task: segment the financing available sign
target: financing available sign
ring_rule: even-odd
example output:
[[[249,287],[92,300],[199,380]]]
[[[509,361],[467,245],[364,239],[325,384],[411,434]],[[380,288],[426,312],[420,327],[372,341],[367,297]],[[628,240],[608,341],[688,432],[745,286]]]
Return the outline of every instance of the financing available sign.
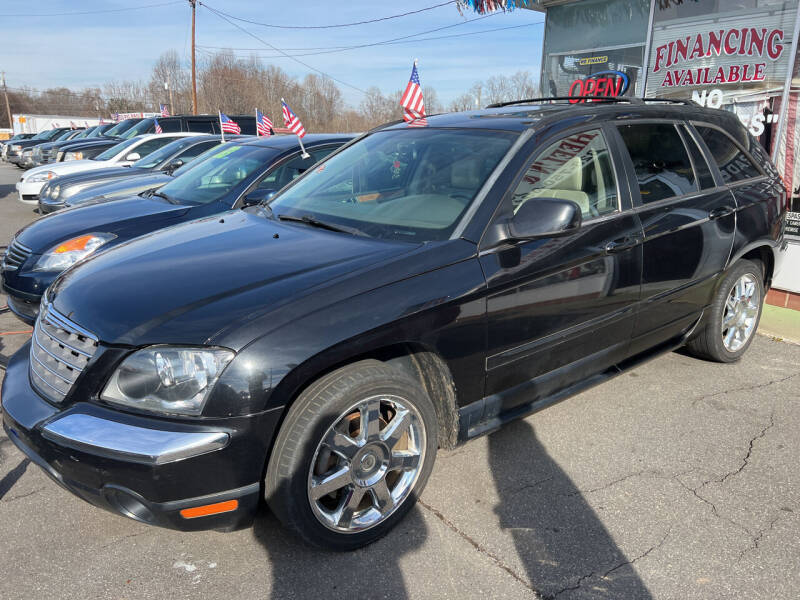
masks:
[[[695,90],[721,89],[726,103],[735,97],[741,100],[743,96],[781,93],[791,61],[790,52],[796,15],[796,3],[772,3],[768,6],[746,8],[737,3],[727,4],[701,1],[688,12],[702,12],[691,16],[685,15],[678,9],[656,11],[651,42],[646,89],[646,96],[688,99]]]
[[[655,50],[655,61],[652,74],[664,73],[659,87],[681,87],[703,85],[717,86],[732,83],[739,84],[753,82],[762,82],[766,79],[767,63],[779,60],[784,52],[784,31],[779,28],[740,28],[720,29],[684,36],[659,45]],[[737,57],[734,62],[715,65],[713,60],[720,57]]]

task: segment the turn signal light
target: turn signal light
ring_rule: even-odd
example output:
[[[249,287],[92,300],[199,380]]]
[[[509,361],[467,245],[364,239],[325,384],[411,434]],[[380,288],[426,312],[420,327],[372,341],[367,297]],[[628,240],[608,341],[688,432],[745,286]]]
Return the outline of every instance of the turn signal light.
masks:
[[[55,253],[59,254],[67,252],[84,250],[86,246],[94,237],[93,235],[84,235],[67,241],[56,248]]]
[[[238,500],[235,499],[216,503],[184,509],[180,511],[181,516],[188,519],[206,516],[233,511],[238,508]]]

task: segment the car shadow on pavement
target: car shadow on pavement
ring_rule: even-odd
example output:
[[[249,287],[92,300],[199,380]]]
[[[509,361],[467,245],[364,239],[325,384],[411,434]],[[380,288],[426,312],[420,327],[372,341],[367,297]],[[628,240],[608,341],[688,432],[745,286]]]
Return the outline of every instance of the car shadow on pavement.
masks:
[[[15,192],[15,184],[0,184],[0,198],[3,198]]]
[[[267,552],[272,580],[271,592],[269,596],[272,600],[282,600],[315,598],[355,600],[359,599],[386,598],[401,600],[408,597],[400,563],[402,557],[420,547],[427,537],[427,527],[418,508],[414,508],[387,536],[364,548],[349,552],[331,552],[316,549],[307,545],[278,521],[266,507],[262,506],[254,524],[254,536]]]
[[[495,509],[500,527],[511,532],[518,556],[533,587],[545,598],[592,598],[638,600],[651,599],[651,595],[594,511],[568,476],[547,453],[529,422],[520,419],[489,436],[489,460],[500,501]]]

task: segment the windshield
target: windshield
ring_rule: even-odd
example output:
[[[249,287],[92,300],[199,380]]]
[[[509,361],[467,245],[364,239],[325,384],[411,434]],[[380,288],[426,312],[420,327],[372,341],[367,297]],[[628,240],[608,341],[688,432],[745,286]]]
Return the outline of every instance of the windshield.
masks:
[[[171,156],[196,142],[193,138],[185,138],[172,142],[153,152],[147,156],[133,163],[132,168],[152,169],[160,165],[163,161],[168,160]]]
[[[53,132],[53,130],[47,130],[40,132],[29,139],[33,140],[48,139],[47,136]]]
[[[79,134],[75,135],[72,139],[82,139],[88,137],[89,133],[95,128],[89,128],[87,129],[83,129]]]
[[[73,130],[66,130],[68,131],[64,131],[61,135],[56,136],[54,140],[52,141],[61,141],[69,139],[72,134],[73,134]]]
[[[63,130],[57,129],[53,129],[43,136],[42,139],[51,140],[55,139],[58,136],[63,132]],[[71,130],[67,130],[67,132],[69,131]]]
[[[121,136],[122,133],[128,130],[142,119],[126,119],[111,128],[105,132],[105,135],[110,136]]]
[[[103,124],[105,125],[100,125],[93,129],[87,136],[87,138],[93,138],[98,137],[105,134],[116,126],[111,124]]]
[[[160,188],[159,192],[171,198],[187,204],[205,204],[222,199],[230,193],[231,189],[270,164],[276,154],[276,150],[258,146],[242,146],[231,142],[212,149],[201,155],[192,163],[192,167],[174,180]]]
[[[275,216],[310,217],[333,224],[357,229],[371,236],[387,239],[417,242],[447,239],[479,190],[516,138],[518,134],[483,130],[442,130],[419,128],[378,132],[351,146],[309,172],[269,204]]]
[[[124,150],[140,141],[138,138],[131,139],[121,142],[107,149],[90,160],[103,161],[108,160],[116,156]]]
[[[125,139],[129,139],[138,135],[141,135],[150,132],[150,129],[153,128],[153,118],[146,118],[148,119],[143,119],[137,123],[123,134],[120,136]]]

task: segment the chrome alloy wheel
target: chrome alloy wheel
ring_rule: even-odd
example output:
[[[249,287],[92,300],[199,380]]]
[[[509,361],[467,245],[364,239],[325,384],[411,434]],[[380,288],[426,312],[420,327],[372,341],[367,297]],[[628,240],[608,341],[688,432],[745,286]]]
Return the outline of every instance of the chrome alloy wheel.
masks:
[[[751,274],[746,273],[740,277],[730,291],[725,304],[721,327],[721,333],[726,350],[730,352],[736,352],[746,343],[752,334],[756,324],[761,300],[758,284]]]
[[[321,523],[331,530],[341,533],[355,533],[373,527],[386,520],[405,500],[415,485],[424,463],[426,442],[426,433],[422,419],[416,409],[405,400],[397,396],[379,395],[360,401],[342,413],[324,435],[315,452],[309,473],[307,491],[312,510]]]

